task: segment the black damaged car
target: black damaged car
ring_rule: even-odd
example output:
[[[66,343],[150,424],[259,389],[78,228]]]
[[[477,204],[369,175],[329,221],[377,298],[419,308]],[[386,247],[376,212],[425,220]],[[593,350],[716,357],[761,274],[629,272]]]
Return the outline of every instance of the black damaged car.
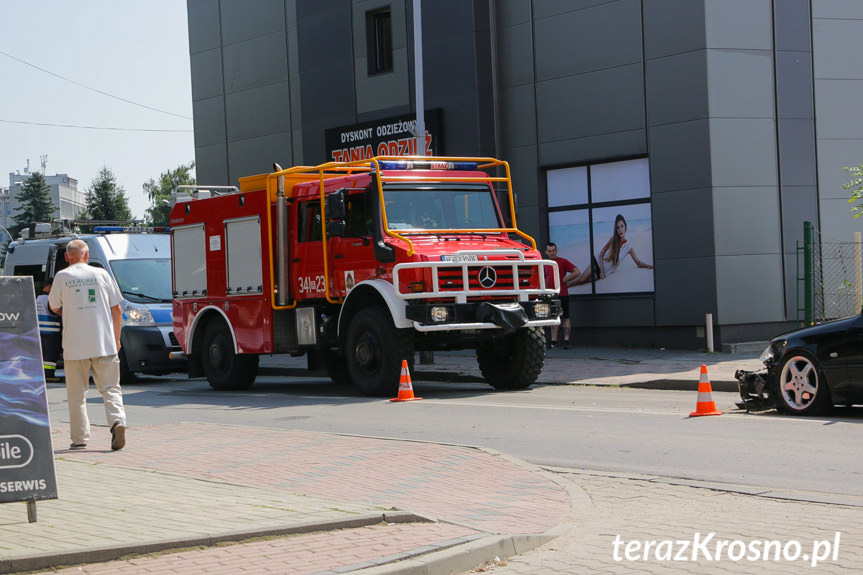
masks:
[[[766,367],[766,371],[755,372],[739,370],[736,374],[744,407],[748,410],[761,410],[775,407],[778,411],[795,415],[817,415],[835,405],[863,404],[863,314],[800,329],[774,337],[760,357]]]

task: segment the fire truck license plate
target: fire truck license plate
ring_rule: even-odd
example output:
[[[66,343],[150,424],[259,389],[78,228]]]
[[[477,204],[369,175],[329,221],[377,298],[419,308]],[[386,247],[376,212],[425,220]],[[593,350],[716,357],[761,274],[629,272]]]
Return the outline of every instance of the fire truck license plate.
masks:
[[[455,255],[442,255],[441,257],[442,261],[451,262],[459,261],[459,263],[464,262],[477,262],[479,257],[475,254],[470,254],[468,255],[459,255],[457,261]]]

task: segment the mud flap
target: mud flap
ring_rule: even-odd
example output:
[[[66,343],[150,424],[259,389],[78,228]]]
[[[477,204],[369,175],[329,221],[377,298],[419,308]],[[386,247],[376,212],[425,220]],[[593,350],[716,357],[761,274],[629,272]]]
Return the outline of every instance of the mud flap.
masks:
[[[505,333],[510,333],[522,327],[528,322],[528,318],[524,310],[520,304],[516,303],[496,303],[484,302],[477,308],[477,320],[481,322],[489,322],[494,324],[503,329]]]

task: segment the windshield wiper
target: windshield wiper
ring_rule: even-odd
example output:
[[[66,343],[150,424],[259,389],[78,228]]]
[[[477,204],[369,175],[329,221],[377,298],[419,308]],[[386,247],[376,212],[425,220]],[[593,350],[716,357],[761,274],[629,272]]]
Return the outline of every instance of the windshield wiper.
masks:
[[[142,293],[135,292],[129,291],[121,291],[121,293],[125,295],[129,295],[146,299],[153,301],[160,302],[170,301],[164,299],[152,296]]]

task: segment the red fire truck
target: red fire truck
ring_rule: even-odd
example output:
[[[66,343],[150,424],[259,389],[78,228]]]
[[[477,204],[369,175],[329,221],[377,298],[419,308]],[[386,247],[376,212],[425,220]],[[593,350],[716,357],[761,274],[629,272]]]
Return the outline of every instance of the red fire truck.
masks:
[[[542,368],[545,352],[544,326],[560,324],[559,279],[555,262],[542,259],[533,239],[517,229],[508,163],[488,158],[414,157],[376,157],[368,160],[295,167],[240,179],[239,190],[197,186],[177,191],[171,215],[174,332],[189,360],[189,376],[206,376],[213,389],[247,389],[254,383],[260,354],[308,354],[310,366],[323,364],[334,382],[352,382],[368,395],[390,395],[397,392],[403,359],[412,367],[415,352],[475,348],[480,369],[489,384],[498,390],[521,389],[534,383]],[[507,218],[499,206],[505,201]]]

